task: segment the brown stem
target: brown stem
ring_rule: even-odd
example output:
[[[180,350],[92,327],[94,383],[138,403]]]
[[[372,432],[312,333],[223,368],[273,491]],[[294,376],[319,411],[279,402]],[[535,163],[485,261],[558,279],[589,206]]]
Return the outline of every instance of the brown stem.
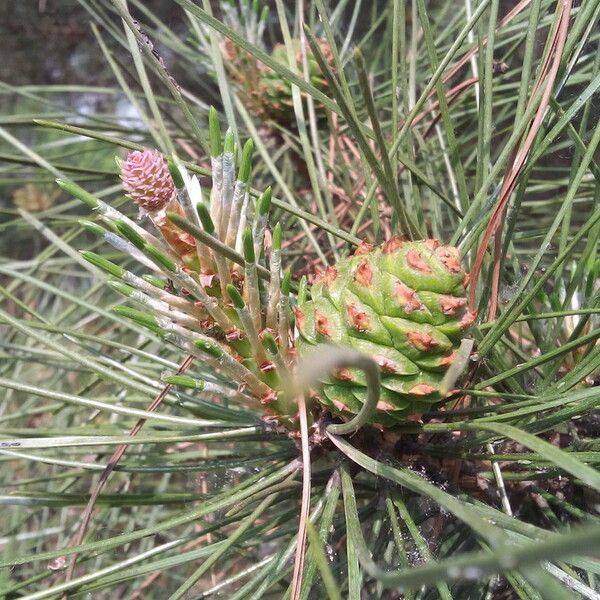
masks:
[[[76,546],[81,544],[92,518],[96,502],[108,479],[129,446],[129,444],[120,444],[114,451],[101,475],[99,480],[92,492],[82,515],[82,521],[76,533],[69,543],[69,547]],[[156,411],[171,388],[172,384],[167,384],[153,400],[147,408],[148,413]],[[73,554],[66,574],[65,581],[67,582],[72,579],[78,556],[78,553]],[[129,431],[129,437],[135,437],[143,427],[147,419],[141,417]],[[181,364],[176,374],[181,374],[187,370],[193,361],[193,356],[188,356]],[[67,593],[62,598],[66,599]]]

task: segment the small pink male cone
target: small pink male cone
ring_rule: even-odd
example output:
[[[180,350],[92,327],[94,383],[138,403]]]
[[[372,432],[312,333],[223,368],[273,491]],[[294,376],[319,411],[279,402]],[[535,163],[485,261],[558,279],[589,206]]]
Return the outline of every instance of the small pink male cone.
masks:
[[[166,211],[173,212],[185,216],[184,211],[177,198],[176,189],[167,165],[160,153],[155,150],[146,149],[142,151],[131,151],[121,166],[121,171],[120,175],[125,192],[149,217],[171,247],[184,261],[191,260],[196,256],[194,239],[177,227],[166,218]]]

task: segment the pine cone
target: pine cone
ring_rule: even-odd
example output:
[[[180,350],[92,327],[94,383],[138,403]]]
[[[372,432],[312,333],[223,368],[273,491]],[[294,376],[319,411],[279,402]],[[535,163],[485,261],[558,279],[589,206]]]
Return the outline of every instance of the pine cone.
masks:
[[[344,259],[328,269],[311,289],[312,299],[300,305],[295,313],[300,336],[296,342],[301,355],[309,352],[312,346],[319,343],[330,343],[350,347],[373,357],[380,364],[382,379],[381,401],[373,421],[384,424],[405,421],[409,415],[427,412],[432,404],[444,400],[439,388],[444,374],[455,359],[455,352],[465,332],[474,321],[476,315],[468,310],[464,289],[465,274],[456,248],[442,245],[436,240],[406,242],[398,238],[393,238],[380,248],[363,245],[354,256]],[[364,375],[359,371],[341,369],[324,382],[321,400],[336,414],[346,417],[359,412],[367,396]]]

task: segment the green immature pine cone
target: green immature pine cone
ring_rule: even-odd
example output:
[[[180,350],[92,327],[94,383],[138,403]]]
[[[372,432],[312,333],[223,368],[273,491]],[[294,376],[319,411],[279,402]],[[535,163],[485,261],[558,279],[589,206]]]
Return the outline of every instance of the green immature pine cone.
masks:
[[[263,67],[259,61],[244,49],[236,46],[231,40],[226,39],[221,46],[225,66],[229,77],[234,83],[240,98],[246,107],[260,117],[265,117],[265,112],[264,107],[259,95],[254,92],[258,88]]]
[[[227,39],[222,47],[225,65],[242,101],[248,109],[261,119],[274,121],[280,125],[289,127],[295,123],[295,117],[291,85],[275,72],[258,61],[243,49],[237,47]],[[311,50],[307,46],[308,77],[311,83],[322,92],[327,93],[327,83]],[[276,44],[271,53],[271,57],[286,67],[289,67],[287,48],[284,44]],[[292,44],[296,62],[296,69],[301,75],[304,71],[302,62],[301,41],[294,37]],[[321,51],[327,62],[333,66],[333,56],[329,44],[323,39],[319,39],[318,43]],[[325,116],[324,108],[316,102],[317,116]]]
[[[258,87],[255,93],[263,105],[266,115],[282,125],[289,125],[295,122],[295,117],[291,84],[271,69],[263,68]],[[307,45],[308,76],[310,83],[323,93],[327,93],[327,82],[311,50]],[[273,49],[271,55],[273,59],[287,67],[289,63],[287,47],[283,44],[277,44]],[[300,74],[304,73],[301,45],[300,39],[294,38],[292,42],[296,64],[296,69]],[[321,38],[317,40],[320,50],[328,64],[333,65],[333,54],[327,41]],[[315,106],[318,116],[325,116],[324,107],[315,102]],[[307,95],[302,91],[302,98]]]
[[[296,310],[296,322],[299,333],[296,345],[300,355],[306,355],[318,344],[328,343],[352,348],[372,356],[380,366],[382,378],[381,399],[372,418],[373,423],[389,426],[415,419],[445,398],[440,388],[445,373],[454,361],[461,340],[477,315],[468,309],[465,288],[466,274],[460,261],[457,248],[442,245],[436,240],[407,241],[394,237],[379,248],[363,243],[353,256],[342,260],[322,274],[311,288],[311,300],[301,301]],[[362,372],[349,369],[341,369],[322,381],[319,398],[334,414],[347,419],[360,411],[367,396],[366,383]]]

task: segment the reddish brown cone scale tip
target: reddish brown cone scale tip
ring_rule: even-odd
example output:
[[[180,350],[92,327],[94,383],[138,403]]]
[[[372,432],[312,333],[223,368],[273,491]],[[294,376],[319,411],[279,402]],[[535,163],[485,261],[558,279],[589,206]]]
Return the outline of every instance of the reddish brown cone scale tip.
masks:
[[[410,344],[420,351],[427,352],[437,348],[439,344],[429,333],[418,331],[410,331],[407,333],[407,337]]]
[[[406,258],[407,264],[413,269],[419,271],[423,273],[431,273],[431,269],[429,265],[423,260],[422,255],[418,251],[413,249],[406,253]]]
[[[393,374],[397,373],[397,367],[395,363],[389,359],[383,356],[379,355],[375,355],[373,358],[380,368],[382,373],[387,374]]]
[[[376,408],[379,410],[387,412],[395,410],[397,408],[392,404],[381,400],[377,402]]]
[[[365,312],[358,310],[354,304],[350,303],[346,306],[347,313],[351,324],[353,328],[360,332],[367,332],[370,328],[370,324],[368,316]]]
[[[455,361],[456,357],[456,354],[457,353],[453,352],[448,355],[444,357],[440,360],[440,366],[447,367],[448,367]]]
[[[314,277],[314,283],[323,282],[326,286],[330,286],[334,282],[338,275],[338,272],[336,268],[329,265],[326,269],[318,268]]]
[[[468,329],[475,321],[477,317],[477,311],[468,311],[464,316],[459,323],[460,329],[464,330]]]
[[[336,280],[338,276],[338,272],[336,268],[331,266],[328,266],[324,273],[324,274],[323,278],[326,285],[329,286]]]
[[[436,392],[437,388],[429,384],[418,384],[410,389],[408,393],[418,396],[425,396],[430,395]]]
[[[344,381],[351,381],[353,378],[352,374],[350,370],[345,368],[339,368],[341,369],[336,369],[334,372],[334,377],[337,379]]]
[[[319,312],[315,310],[315,324],[317,332],[322,335],[326,337],[331,337],[332,333],[331,326],[329,321],[326,316]]]
[[[323,268],[319,266],[318,266],[314,268],[314,269],[308,276],[309,281],[313,284],[315,284],[321,281],[324,277],[325,272]]]
[[[294,307],[295,320],[297,325],[300,330],[303,330],[305,325],[305,315],[303,311],[299,308],[298,307]]]
[[[466,298],[462,298],[451,296],[442,296],[440,299],[440,307],[443,314],[452,316],[457,314],[461,308],[465,306],[467,301]]]
[[[423,310],[424,307],[417,296],[415,291],[404,284],[400,281],[395,281],[393,288],[393,293],[399,304],[407,314],[415,311]]]
[[[343,412],[351,412],[348,406],[346,405],[342,402],[336,399],[333,399],[332,402],[338,411]]]
[[[373,271],[368,261],[365,260],[358,266],[354,273],[354,280],[359,284],[364,287],[370,287],[372,283],[373,279]]]
[[[395,252],[405,244],[405,240],[399,236],[392,236],[388,241],[384,243],[382,250],[384,254],[392,254]]]
[[[374,247],[373,245],[368,242],[364,241],[362,241],[357,247],[354,252],[354,256],[362,255],[367,254],[373,251]]]
[[[436,255],[440,261],[444,266],[450,273],[457,274],[461,272],[461,264],[459,259],[457,250],[446,246],[436,249]]]
[[[435,251],[440,245],[440,241],[436,239],[426,239],[428,240],[424,240],[424,245],[430,249],[431,251]]]

